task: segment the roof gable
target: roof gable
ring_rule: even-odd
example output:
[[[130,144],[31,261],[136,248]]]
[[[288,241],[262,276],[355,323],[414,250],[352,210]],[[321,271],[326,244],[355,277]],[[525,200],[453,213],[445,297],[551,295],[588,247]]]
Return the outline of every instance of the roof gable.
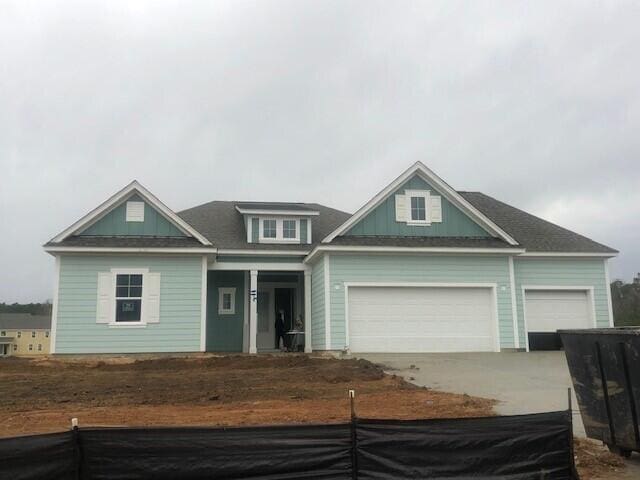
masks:
[[[346,236],[385,236],[408,237],[491,237],[490,233],[471,219],[447,199],[442,197],[442,222],[434,223],[427,225],[410,225],[405,222],[396,222],[396,195],[403,195],[406,190],[429,191],[437,195],[432,185],[417,174],[414,174],[395,190],[388,195],[379,205],[374,208],[344,234]]]
[[[156,231],[179,232],[184,236],[194,238],[203,245],[212,245],[207,239],[165,205],[149,191],[135,180],[129,184],[51,240],[48,245],[62,242],[69,237],[81,234],[90,235],[92,231],[97,232],[105,231],[101,235],[120,236],[114,233],[105,233],[111,231],[116,231],[123,228],[112,223],[119,219],[118,208],[125,205],[127,200],[134,196],[145,203],[145,216],[149,207],[155,212],[152,216],[156,222],[150,221],[148,225],[141,227],[131,227],[132,232],[139,228],[143,231],[148,228],[150,233],[154,228]],[[99,225],[100,220],[107,218],[114,211],[112,218]],[[129,233],[128,235],[145,236],[141,234]],[[92,230],[93,225],[96,225],[96,229]]]
[[[78,236],[144,236],[171,237],[186,237],[187,235],[183,232],[174,224],[160,213],[151,205],[143,199],[136,193],[132,193],[130,196],[124,199],[113,209],[78,233]],[[140,222],[131,222],[126,221],[127,201],[140,202],[144,203],[144,220]]]
[[[323,239],[323,243],[328,243],[338,236],[344,235],[359,222],[379,206],[405,183],[413,177],[417,176],[429,185],[440,195],[469,219],[491,235],[502,239],[510,245],[518,245],[517,241],[476,208],[433,172],[420,162],[416,162],[380,192],[339,227]]]

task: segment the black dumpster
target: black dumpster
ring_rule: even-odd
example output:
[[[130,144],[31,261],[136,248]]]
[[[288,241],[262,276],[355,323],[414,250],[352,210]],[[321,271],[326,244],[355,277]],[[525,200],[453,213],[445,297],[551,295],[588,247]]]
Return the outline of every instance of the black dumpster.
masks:
[[[589,438],[601,440],[614,452],[624,456],[630,455],[632,451],[640,451],[640,440],[638,414],[640,407],[640,327],[579,330],[559,330],[565,352],[586,433]]]

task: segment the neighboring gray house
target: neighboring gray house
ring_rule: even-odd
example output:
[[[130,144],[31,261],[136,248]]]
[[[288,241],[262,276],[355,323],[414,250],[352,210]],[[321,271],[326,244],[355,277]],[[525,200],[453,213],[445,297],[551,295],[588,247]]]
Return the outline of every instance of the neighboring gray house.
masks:
[[[607,262],[617,251],[477,192],[457,192],[421,163],[414,164],[353,215],[317,204],[213,201],[176,214],[135,181],[44,245],[45,250],[56,257],[56,273],[52,333],[52,353],[190,352],[195,351],[250,352],[273,351],[276,345],[275,316],[283,314],[287,329],[306,331],[305,351],[402,352],[497,351],[504,349],[528,349],[561,328],[607,327],[613,324]]]

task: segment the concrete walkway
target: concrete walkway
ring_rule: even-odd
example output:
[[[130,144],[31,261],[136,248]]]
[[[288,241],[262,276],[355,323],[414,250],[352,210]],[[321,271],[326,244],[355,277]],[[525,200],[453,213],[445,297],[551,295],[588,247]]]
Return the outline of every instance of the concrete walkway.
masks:
[[[362,354],[357,356],[386,366],[390,372],[399,375],[417,385],[424,386],[438,390],[496,399],[498,403],[495,410],[500,414],[507,415],[533,413],[566,409],[568,404],[567,391],[572,385],[563,351],[522,353],[470,353],[448,354]],[[573,407],[574,435],[584,437],[585,434],[574,393]],[[623,478],[640,479],[640,455],[635,454],[629,462],[628,475]]]

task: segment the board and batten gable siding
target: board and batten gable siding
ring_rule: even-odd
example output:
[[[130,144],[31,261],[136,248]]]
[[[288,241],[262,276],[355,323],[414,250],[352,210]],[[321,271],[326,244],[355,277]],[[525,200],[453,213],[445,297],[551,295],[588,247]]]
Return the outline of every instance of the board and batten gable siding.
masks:
[[[332,254],[330,258],[331,350],[340,350],[345,348],[345,283],[354,282],[371,282],[384,283],[399,282],[422,283],[487,283],[496,284],[498,320],[501,348],[514,348],[514,341],[508,256],[477,256],[395,255],[380,255]],[[316,273],[314,268],[314,282]]]
[[[465,237],[487,237],[491,235],[474,222],[466,215],[442,196],[420,177],[416,175],[408,180],[372,211],[345,233],[345,235],[360,236],[442,236]],[[410,225],[403,223],[396,222],[395,199],[395,194],[404,194],[405,190],[429,190],[432,195],[441,196],[442,210],[442,222],[432,224],[428,226]]]
[[[243,348],[244,309],[245,293],[245,271],[208,271],[207,298],[207,319],[206,350],[218,352],[242,352]],[[231,314],[219,314],[219,288],[235,288],[235,312]]]
[[[324,263],[322,257],[312,266],[311,289],[311,308],[312,350],[318,350],[325,349],[325,300],[324,277]]]
[[[606,281],[605,264],[606,260],[601,259],[569,258],[528,258],[514,257],[514,274],[516,286],[516,301],[520,340],[521,347],[525,345],[524,302],[522,291],[522,286],[576,286],[593,287],[597,327],[609,327],[609,315],[607,293],[608,286]]]
[[[202,256],[132,256],[116,255],[112,256],[64,255],[60,257],[60,273],[58,291],[58,304],[55,352],[59,354],[163,352],[189,352],[200,351],[202,277]],[[148,268],[150,272],[160,272],[160,322],[141,327],[114,327],[96,322],[98,272],[108,272],[113,268]]]
[[[185,237],[186,235],[154,208],[137,195],[133,195],[125,201],[94,223],[82,231],[79,236],[150,236],[173,237]],[[144,222],[126,222],[126,205],[127,201],[144,202]]]

